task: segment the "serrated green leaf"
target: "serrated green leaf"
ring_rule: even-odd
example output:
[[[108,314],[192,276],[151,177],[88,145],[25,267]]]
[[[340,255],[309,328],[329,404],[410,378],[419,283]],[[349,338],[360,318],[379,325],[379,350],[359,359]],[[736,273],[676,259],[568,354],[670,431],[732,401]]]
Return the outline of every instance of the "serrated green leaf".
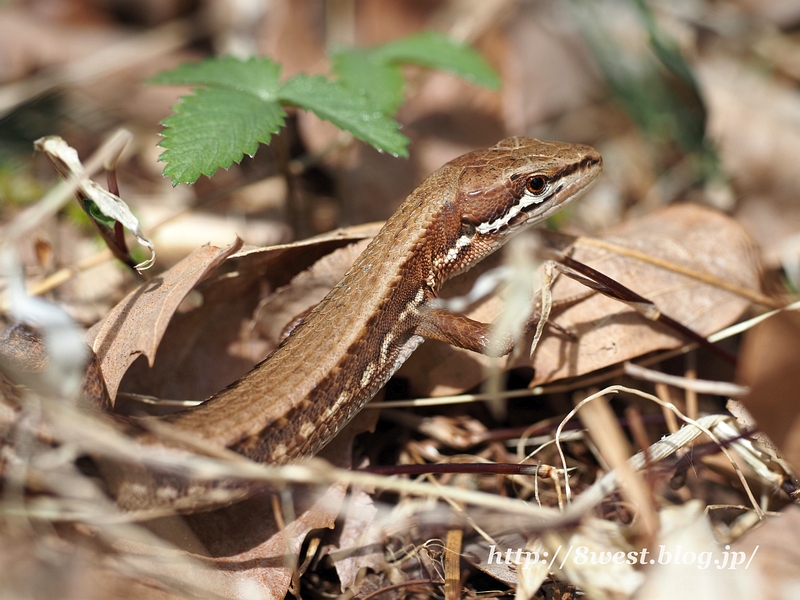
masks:
[[[172,178],[173,184],[194,182],[202,174],[210,177],[219,167],[228,169],[234,162],[240,162],[244,154],[254,155],[260,143],[268,143],[271,138],[284,124],[285,113],[277,101],[267,102],[251,93],[237,90],[213,88],[195,90],[193,94],[185,96],[173,108],[175,114],[165,119],[164,139],[158,144],[166,149],[158,159],[168,163],[162,174]]]
[[[404,38],[374,49],[373,55],[377,60],[395,63],[412,63],[449,72],[464,78],[476,84],[493,89],[498,88],[500,83],[498,76],[489,64],[475,49],[436,32],[428,31]]]
[[[399,65],[409,62],[446,70],[482,85],[497,87],[497,76],[478,53],[439,34],[428,32],[389,44],[374,50],[342,50],[333,56],[333,68],[340,81],[333,82],[321,76],[299,75],[280,85],[280,66],[267,58],[252,58],[245,62],[232,57],[214,58],[161,73],[149,81],[158,84],[203,86],[174,106],[175,114],[164,121],[166,128],[161,145],[165,150],[159,159],[168,163],[163,172],[176,183],[192,183],[202,174],[209,176],[220,167],[227,168],[246,154],[254,154],[259,143],[267,143],[284,122],[285,114],[278,102],[291,104],[313,112],[380,150],[399,156],[407,156],[408,139],[399,132],[399,124],[390,118],[402,103],[404,82]]]
[[[403,100],[404,80],[400,66],[383,61],[375,60],[372,52],[353,48],[346,48],[335,51],[331,57],[333,71],[342,85],[367,98],[386,115],[391,116],[395,115]]]
[[[244,61],[230,56],[207,59],[198,63],[190,63],[184,64],[175,69],[162,72],[148,80],[149,83],[168,85],[186,85],[223,88],[248,92],[266,101],[272,101],[279,86],[281,66],[268,58],[254,58]]]
[[[370,102],[367,98],[321,76],[311,76],[299,74],[285,82],[278,92],[280,101],[314,112],[321,118],[329,121],[378,149],[396,156],[407,156],[408,138],[399,133],[399,124],[385,115]]]

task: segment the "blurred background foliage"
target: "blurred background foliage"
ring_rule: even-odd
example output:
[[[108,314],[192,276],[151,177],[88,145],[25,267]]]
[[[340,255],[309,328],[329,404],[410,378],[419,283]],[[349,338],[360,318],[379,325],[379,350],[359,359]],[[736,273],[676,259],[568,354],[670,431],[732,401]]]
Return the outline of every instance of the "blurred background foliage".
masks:
[[[0,4],[0,214],[5,221],[54,182],[55,176],[43,158],[32,154],[32,141],[45,134],[59,134],[86,157],[115,127],[127,127],[135,135],[118,168],[122,195],[157,241],[162,269],[203,243],[225,244],[238,234],[249,244],[264,245],[302,238],[340,226],[384,219],[425,176],[452,157],[513,134],[590,143],[604,153],[606,174],[590,196],[559,218],[559,224],[591,233],[675,201],[707,203],[737,217],[762,247],[769,267],[795,278],[800,209],[794,195],[800,181],[793,159],[800,150],[800,52],[796,32],[800,19],[800,3],[786,0],[569,0],[518,1],[440,0],[246,0],[30,0]],[[146,80],[159,72],[215,55],[266,56],[281,64],[283,81],[299,73],[331,75],[337,68],[357,69],[356,59],[342,66],[342,48],[371,48],[426,31],[436,31],[475,47],[501,77],[500,90],[485,89],[452,75],[413,65],[404,65],[405,100],[396,117],[410,142],[408,160],[379,153],[311,113],[289,108],[286,128],[253,156],[191,186],[173,186],[161,174],[160,123],[187,88],[147,85]],[[34,251],[21,249],[34,275],[81,260],[99,250],[89,228],[68,217],[43,234],[54,247],[53,264],[37,264]],[[89,322],[108,307],[97,306],[82,317]]]

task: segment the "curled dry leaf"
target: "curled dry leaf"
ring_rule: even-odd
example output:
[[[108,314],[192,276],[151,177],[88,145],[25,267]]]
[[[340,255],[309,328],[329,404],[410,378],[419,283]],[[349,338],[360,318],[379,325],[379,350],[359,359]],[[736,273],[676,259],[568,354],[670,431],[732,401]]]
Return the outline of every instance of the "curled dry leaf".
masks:
[[[59,136],[46,136],[35,141],[34,145],[37,150],[44,152],[63,179],[68,180],[72,177],[79,176],[79,180],[77,197],[82,207],[91,218],[109,247],[120,260],[133,266],[138,271],[149,269],[155,263],[155,247],[152,241],[143,234],[138,221],[124,201],[92,180],[80,176],[83,172],[84,168],[75,149],[71,147]],[[133,233],[139,243],[149,249],[150,258],[144,262],[134,265],[130,256],[118,243],[113,233],[113,222],[117,222]],[[100,215],[96,214],[94,210],[99,210]],[[105,224],[104,220],[112,220]]]
[[[532,385],[539,385],[563,378],[585,374],[653,351],[677,347],[685,342],[670,331],[652,323],[624,304],[598,294],[589,294],[586,287],[561,275],[552,286],[554,309],[549,320],[577,336],[573,341],[552,327],[546,327],[532,364],[536,372]],[[643,218],[630,221],[598,238],[704,274],[758,293],[760,283],[760,265],[750,238],[735,221],[715,211],[695,205],[675,205]],[[654,302],[663,313],[703,335],[708,335],[734,322],[751,305],[749,300],[715,286],[610,250],[582,244],[579,238],[572,257],[591,266]],[[491,359],[435,342],[426,342],[404,366],[402,373],[409,378],[416,393],[435,395],[459,393],[480,383],[484,377],[482,366],[499,368],[532,366],[526,352],[512,359]],[[493,322],[504,307],[499,297],[491,297],[467,312],[468,316],[484,322]],[[453,281],[458,295],[465,294],[471,282],[485,269],[499,264],[499,258],[491,258]]]
[[[152,364],[162,337],[176,309],[195,285],[209,275],[228,257],[241,247],[241,239],[225,249],[208,246],[200,248],[161,276],[152,279],[130,294],[112,310],[110,314],[87,333],[87,342],[97,355],[109,394],[113,398],[124,373],[139,355],[145,355]]]
[[[139,360],[131,366],[119,388],[124,391],[153,395],[165,399],[185,399],[202,400],[242,376],[265,357],[276,346],[258,335],[260,328],[253,328],[254,316],[260,303],[273,291],[289,283],[296,275],[336,249],[375,234],[373,227],[342,230],[300,242],[270,247],[245,250],[228,258],[220,272],[209,278],[197,291],[202,300],[201,304],[174,314],[160,344],[158,353],[151,366]],[[153,318],[152,313],[143,305],[141,321],[148,324]],[[279,331],[285,324],[281,317],[275,319]]]

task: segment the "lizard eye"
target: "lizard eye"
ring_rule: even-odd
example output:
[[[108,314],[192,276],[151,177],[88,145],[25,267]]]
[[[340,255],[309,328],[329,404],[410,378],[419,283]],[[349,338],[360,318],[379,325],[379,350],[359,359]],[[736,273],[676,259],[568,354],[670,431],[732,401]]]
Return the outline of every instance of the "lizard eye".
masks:
[[[542,193],[545,189],[547,183],[545,178],[541,176],[533,176],[528,179],[526,183],[526,187],[529,192],[534,195],[538,195]]]

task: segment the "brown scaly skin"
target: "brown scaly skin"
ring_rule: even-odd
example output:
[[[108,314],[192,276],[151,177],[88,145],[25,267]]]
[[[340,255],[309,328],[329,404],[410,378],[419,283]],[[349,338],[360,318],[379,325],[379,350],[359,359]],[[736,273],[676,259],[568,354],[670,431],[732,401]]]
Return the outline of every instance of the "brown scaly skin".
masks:
[[[579,196],[594,181],[603,166],[599,153],[587,146],[511,137],[488,149],[465,154],[437,170],[410,195],[341,280],[268,359],[232,385],[194,409],[167,417],[167,421],[199,441],[230,448],[258,462],[284,463],[316,453],[367,403],[425,338],[436,339],[479,352],[487,351],[490,326],[430,305],[444,282],[500,248],[514,233],[542,221]],[[98,456],[98,465],[119,505],[129,509],[168,507],[178,510],[196,510],[239,499],[250,493],[247,484],[224,481],[201,482],[133,465],[123,466]],[[140,431],[132,432],[142,444],[180,448],[184,445],[170,442]],[[97,373],[87,381],[103,380]],[[501,350],[510,351],[510,341]]]
[[[598,152],[587,146],[511,137],[488,149],[472,152],[453,160],[432,174],[408,197],[335,288],[322,301],[265,362],[197,408],[167,418],[173,425],[262,462],[283,463],[316,453],[371,399],[424,338],[437,339],[477,351],[484,351],[490,326],[429,306],[444,281],[465,270],[503,245],[513,234],[552,215],[574,199],[598,176],[603,162]]]

